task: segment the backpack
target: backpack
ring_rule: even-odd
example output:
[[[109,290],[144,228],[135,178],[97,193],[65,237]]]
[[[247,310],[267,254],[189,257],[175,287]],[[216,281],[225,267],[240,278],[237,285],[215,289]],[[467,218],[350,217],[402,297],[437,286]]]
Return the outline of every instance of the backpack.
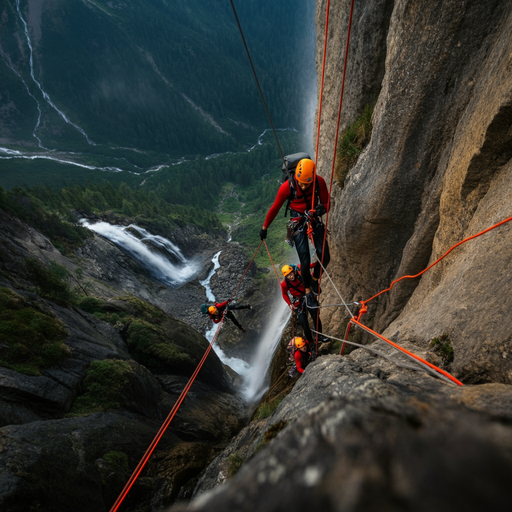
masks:
[[[208,314],[208,312],[209,304],[202,304],[201,307],[201,313],[204,314]]]
[[[307,153],[303,152],[292,154],[284,157],[284,161],[282,165],[282,173],[283,171],[282,182],[284,183],[288,181],[290,188],[290,195],[285,210],[284,216],[286,217],[290,204],[297,196],[297,192],[295,184],[295,171],[298,164],[302,159],[311,159]],[[318,176],[315,179],[315,192],[319,200],[319,189]]]

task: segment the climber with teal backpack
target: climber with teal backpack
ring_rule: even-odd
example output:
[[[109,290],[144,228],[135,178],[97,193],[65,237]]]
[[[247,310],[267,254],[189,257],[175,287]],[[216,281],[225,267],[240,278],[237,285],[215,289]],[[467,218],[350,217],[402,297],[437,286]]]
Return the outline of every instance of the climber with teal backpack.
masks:
[[[201,304],[201,312],[208,315],[214,323],[219,323],[222,319],[224,315],[232,321],[242,332],[246,332],[246,330],[237,320],[233,314],[231,310],[251,309],[251,306],[249,304],[245,305],[241,305],[231,304],[231,300],[228,300],[221,303],[216,303],[212,305],[206,304]]]
[[[330,261],[329,247],[326,239],[324,249],[324,239],[325,227],[321,218],[330,208],[330,197],[325,180],[316,174],[316,165],[305,152],[285,157],[283,165],[283,171],[286,179],[280,187],[275,200],[268,212],[259,236],[263,241],[267,235],[267,230],[287,199],[290,211],[289,238],[290,245],[295,245],[302,269],[309,268],[311,263],[308,234],[308,227],[311,231],[317,260],[323,262],[324,269]],[[317,307],[318,303],[314,294],[311,289],[313,283],[319,279],[322,266],[318,265],[314,270],[313,274],[305,273],[303,277],[303,282],[305,289],[306,300],[309,307]]]

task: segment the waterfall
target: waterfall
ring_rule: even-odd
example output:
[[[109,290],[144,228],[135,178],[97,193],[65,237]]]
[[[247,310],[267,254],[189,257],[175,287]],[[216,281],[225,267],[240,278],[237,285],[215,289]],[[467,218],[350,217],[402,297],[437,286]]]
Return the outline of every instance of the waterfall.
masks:
[[[175,288],[188,281],[196,275],[200,269],[199,262],[187,261],[177,246],[163,237],[157,235],[153,235],[147,231],[133,224],[127,227],[111,225],[105,222],[99,222],[92,224],[85,220],[81,220],[82,225],[106,238],[125,251],[143,266],[155,278],[170,287]]]
[[[270,365],[284,330],[291,316],[291,312],[287,304],[282,299],[277,299],[278,303],[275,305],[274,314],[261,335],[257,350],[251,362],[251,370],[246,377],[244,384],[243,397],[249,402],[255,402],[266,392],[270,379],[269,371]]]
[[[243,376],[250,370],[249,364],[245,361],[241,359],[227,356],[218,344],[219,343],[214,343],[213,349],[223,364],[227,365],[240,375]],[[215,297],[211,289],[210,282],[211,278],[219,267],[220,269],[219,258],[222,251],[217,252],[212,259],[214,266],[205,280],[201,281],[200,284],[205,287],[207,298],[209,302],[215,302]],[[213,323],[212,327],[206,331],[205,336],[210,343],[220,325]]]
[[[244,383],[242,389],[242,396],[248,402],[256,402],[267,391],[270,379],[269,368],[284,330],[290,318],[291,312],[286,303],[279,297],[273,310],[274,314],[263,331],[259,339],[257,349],[250,363],[240,359],[227,356],[216,342],[213,348],[222,362],[231,368],[244,378]],[[220,251],[212,259],[214,266],[205,280],[200,282],[205,288],[208,301],[214,302],[215,298],[210,287],[210,279],[220,266],[219,261]],[[210,342],[218,329],[218,324],[214,324],[204,335]]]

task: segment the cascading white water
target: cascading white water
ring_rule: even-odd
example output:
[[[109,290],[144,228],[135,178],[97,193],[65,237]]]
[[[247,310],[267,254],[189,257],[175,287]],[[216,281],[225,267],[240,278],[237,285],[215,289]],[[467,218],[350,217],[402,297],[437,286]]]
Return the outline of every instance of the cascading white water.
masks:
[[[291,313],[286,303],[278,299],[275,309],[275,313],[261,334],[257,344],[257,349],[250,363],[238,358],[228,357],[216,342],[213,348],[223,363],[231,368],[244,378],[242,393],[243,398],[249,402],[256,402],[265,392],[269,383],[268,370],[284,329],[289,320]],[[210,287],[210,279],[220,266],[219,261],[220,251],[212,259],[214,266],[205,280],[200,282],[205,288],[208,301],[214,302],[215,298]],[[204,335],[210,342],[218,329],[218,324],[214,324]]]
[[[241,359],[227,356],[217,343],[214,343],[213,349],[223,364],[227,365],[240,375],[243,376],[250,370],[249,364],[245,361]],[[211,289],[210,281],[216,270],[220,268],[219,257],[222,251],[217,252],[212,259],[214,266],[205,280],[201,281],[200,284],[205,287],[206,294],[208,301],[215,302],[215,297]],[[213,323],[212,327],[205,332],[205,336],[210,343],[220,325]]]
[[[127,252],[154,276],[158,280],[171,287],[176,287],[186,282],[196,275],[200,269],[200,263],[186,260],[178,247],[168,240],[158,235],[153,235],[142,228],[132,225],[127,227],[121,226],[115,226],[104,222],[90,223],[85,220],[81,220],[82,225],[103,236]],[[151,250],[151,245],[168,256],[166,256]],[[139,234],[139,238],[134,235],[131,230]]]
[[[274,309],[274,314],[265,328],[260,337],[257,350],[251,362],[251,370],[246,376],[242,393],[243,397],[249,402],[256,402],[267,390],[270,378],[269,372],[270,364],[274,355],[283,332],[291,316],[291,312],[284,300],[279,300]]]

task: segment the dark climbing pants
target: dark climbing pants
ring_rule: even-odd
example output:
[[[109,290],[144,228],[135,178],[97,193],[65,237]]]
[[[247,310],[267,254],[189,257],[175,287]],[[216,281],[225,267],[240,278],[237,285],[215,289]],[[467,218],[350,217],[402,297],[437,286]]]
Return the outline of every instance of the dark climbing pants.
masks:
[[[318,314],[318,326],[317,323],[317,309],[310,309],[304,307],[302,311],[297,312],[297,316],[298,320],[302,327],[305,336],[307,340],[310,344],[310,346],[314,347],[314,337],[309,325],[307,312],[309,311],[309,313],[313,321],[314,330],[322,333],[322,323]]]
[[[228,318],[241,330],[243,329],[231,311],[227,311],[226,316],[226,318]]]
[[[230,319],[240,330],[243,330],[243,328],[239,323],[231,311],[232,310],[250,309],[250,305],[228,305],[228,310],[226,314],[226,317]]]
[[[302,270],[301,275],[305,288],[311,288],[310,272],[304,270],[310,268],[311,259],[307,233],[307,225],[304,221],[301,226],[296,230],[294,236],[294,241]],[[330,262],[330,253],[327,238],[325,242],[325,248],[323,251],[323,246],[325,227],[323,223],[315,223],[313,233],[314,246],[317,260],[322,262],[322,251],[323,253],[323,260],[322,264],[325,269]],[[318,264],[314,270],[313,275],[315,279],[319,279],[321,268]]]

